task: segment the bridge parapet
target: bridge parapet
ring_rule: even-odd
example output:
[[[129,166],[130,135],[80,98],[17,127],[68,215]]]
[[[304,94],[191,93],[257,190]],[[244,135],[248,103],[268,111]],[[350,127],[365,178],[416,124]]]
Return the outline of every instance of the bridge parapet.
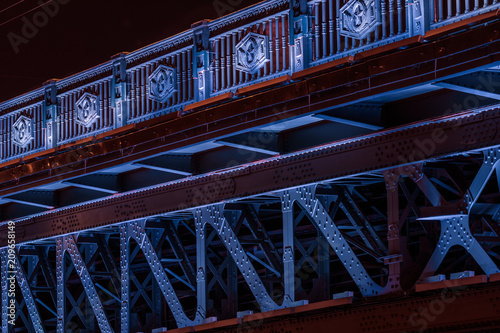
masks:
[[[207,20],[192,25],[192,29],[130,53],[123,53],[114,57],[108,62],[61,80],[50,80],[41,88],[0,104],[0,162],[8,161],[159,116],[183,110],[190,104],[227,93],[235,94],[238,89],[293,73],[417,35],[424,35],[427,30],[438,28],[487,12],[496,10],[499,5],[495,0],[486,0],[482,3],[463,0],[441,0],[434,2],[419,0],[340,0],[268,0],[212,21]]]

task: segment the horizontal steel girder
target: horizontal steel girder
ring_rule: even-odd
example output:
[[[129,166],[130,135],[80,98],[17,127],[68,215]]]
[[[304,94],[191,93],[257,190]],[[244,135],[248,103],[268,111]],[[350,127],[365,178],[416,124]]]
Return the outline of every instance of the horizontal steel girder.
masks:
[[[498,135],[497,124],[500,120],[500,109],[492,108],[481,112],[467,112],[440,119],[380,132],[376,136],[368,135],[335,143],[242,166],[222,172],[192,177],[140,191],[122,194],[101,200],[98,205],[77,205],[73,207],[60,209],[34,217],[19,220],[16,225],[18,243],[55,236],[64,232],[72,232],[170,212],[228,200],[341,177],[402,166],[416,162],[430,160],[490,147],[496,147],[500,142]],[[75,220],[74,225],[60,229],[60,222],[68,219]],[[5,225],[0,228],[0,235],[6,235]],[[299,176],[294,175],[293,170],[302,170]],[[140,204],[141,210],[130,208]],[[95,220],[94,216],[100,216],[99,221]],[[397,150],[400,154],[394,154],[392,150]],[[5,246],[6,238],[0,244]]]

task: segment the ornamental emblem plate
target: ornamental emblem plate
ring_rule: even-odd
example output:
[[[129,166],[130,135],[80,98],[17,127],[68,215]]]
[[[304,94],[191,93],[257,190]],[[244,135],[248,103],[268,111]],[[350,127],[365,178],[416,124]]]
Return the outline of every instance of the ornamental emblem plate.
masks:
[[[156,100],[163,103],[177,91],[176,86],[177,88],[176,76],[175,69],[164,65],[160,65],[148,78],[148,82],[149,98]]]
[[[340,10],[341,19],[340,22],[340,34],[344,36],[359,39],[363,39],[370,33],[375,30],[376,27],[381,24],[379,5],[379,0],[349,0]]]
[[[84,93],[81,98],[77,101],[75,105],[76,111],[76,122],[80,125],[85,127],[89,127],[100,117],[100,113],[99,102],[98,97],[89,93]]]
[[[261,68],[270,60],[269,49],[268,36],[256,34],[257,33],[249,33],[235,46],[236,58],[236,69],[242,71],[252,74],[256,73]]]
[[[20,116],[15,122],[13,126],[13,136],[12,140],[14,144],[19,146],[22,148],[26,148],[33,139],[33,120],[25,116]]]

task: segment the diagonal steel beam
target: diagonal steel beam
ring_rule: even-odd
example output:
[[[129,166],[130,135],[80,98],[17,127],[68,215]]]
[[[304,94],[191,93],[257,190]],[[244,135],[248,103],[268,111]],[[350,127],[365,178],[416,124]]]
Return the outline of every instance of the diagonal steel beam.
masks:
[[[344,237],[331,218],[319,199],[315,198],[315,186],[303,186],[281,192],[282,200],[286,200],[292,204],[296,202],[308,216],[319,231],[323,233],[327,240],[358,287],[364,296],[375,295],[387,292],[391,286],[382,287],[373,281],[354,253]]]
[[[457,245],[462,246],[472,256],[482,269],[488,276],[494,273],[500,272],[497,266],[482,247],[472,234],[469,227],[469,218],[467,215],[463,215],[442,219],[441,220],[441,235],[436,248],[428,262],[421,276],[421,279],[434,275],[436,271],[451,247]]]
[[[15,253],[16,257],[14,261],[15,261],[15,273],[17,280],[17,282],[21,290],[22,294],[27,306],[32,325],[36,332],[45,332],[44,327],[43,329],[41,318],[39,314],[38,309],[35,302],[35,298],[34,298],[23,267],[21,263],[18,251],[16,249]]]
[[[265,288],[263,284],[244,249],[238,240],[233,230],[224,216],[222,204],[197,208],[195,212],[196,219],[199,219],[203,225],[210,224],[217,232],[218,236],[229,252],[253,294],[260,306],[262,311],[268,311],[287,306],[285,300],[282,306],[278,306],[271,297]]]
[[[62,236],[57,240],[62,248],[62,257],[66,251],[74,264],[76,272],[79,276],[84,288],[84,290],[90,302],[101,332],[106,333],[112,333],[113,331],[105,314],[103,307],[84,261],[77,246],[76,240],[74,235],[70,235],[66,236]]]
[[[124,236],[127,240],[131,238],[137,241],[138,246],[142,251],[150,267],[154,277],[160,288],[168,304],[177,323],[178,327],[182,327],[191,326],[202,323],[203,319],[200,312],[197,312],[194,320],[190,320],[185,313],[182,307],[171,283],[155,251],[152,243],[146,233],[145,227],[146,221],[142,220],[143,221],[138,221],[126,223],[125,225],[126,230],[122,230],[122,237]]]

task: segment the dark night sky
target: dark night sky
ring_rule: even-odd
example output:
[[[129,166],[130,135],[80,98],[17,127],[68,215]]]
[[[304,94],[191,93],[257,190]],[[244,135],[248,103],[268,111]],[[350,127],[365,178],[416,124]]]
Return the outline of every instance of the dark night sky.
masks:
[[[53,18],[43,13],[42,7],[26,12],[50,0],[0,0],[0,102],[39,87],[47,79],[64,77],[109,60],[112,55],[122,51],[132,51],[190,28],[191,24],[204,18],[215,19],[221,13],[225,14],[258,2],[259,0],[74,0],[52,0],[52,4],[57,2],[59,7]],[[39,23],[35,31],[29,29],[28,24]]]

